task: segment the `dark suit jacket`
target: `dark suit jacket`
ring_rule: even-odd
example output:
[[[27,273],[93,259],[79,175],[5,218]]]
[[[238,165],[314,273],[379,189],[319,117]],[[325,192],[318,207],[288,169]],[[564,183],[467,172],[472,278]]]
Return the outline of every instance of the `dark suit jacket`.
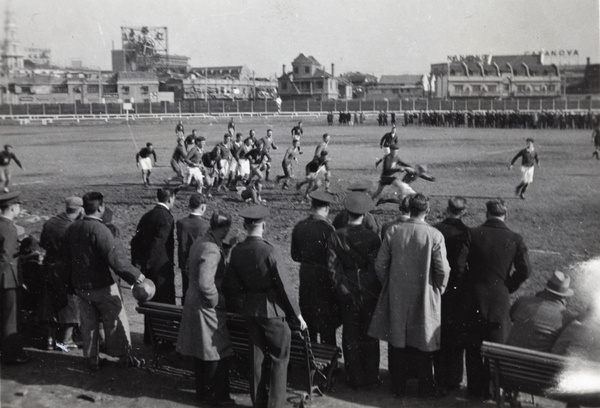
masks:
[[[204,235],[209,230],[210,226],[209,222],[197,215],[190,214],[187,217],[177,220],[176,225],[176,230],[178,245],[178,262],[180,269],[185,271],[190,249],[195,239]]]
[[[132,262],[140,267],[145,276],[149,278],[155,283],[156,291],[153,301],[157,302],[175,304],[174,269],[174,219],[170,211],[161,205],[157,205],[143,216],[138,224],[136,234],[132,242]]]
[[[0,288],[5,289],[12,289],[19,288],[23,281],[23,280],[19,273],[17,266],[17,260],[15,257],[18,252],[18,246],[17,231],[14,222],[0,215]]]
[[[227,291],[230,295],[241,294],[243,299],[243,305],[242,314],[246,316],[270,318],[284,318],[293,319],[300,314],[296,295],[288,272],[283,266],[278,253],[273,246],[262,238],[249,235],[244,241],[233,248],[227,273]]]
[[[505,343],[511,328],[511,323],[509,315],[510,305],[509,294],[517,290],[520,285],[531,275],[531,268],[527,248],[521,235],[510,230],[503,221],[496,219],[488,219],[482,226],[472,229],[469,241],[469,248],[467,282],[468,290],[472,292],[470,297],[474,302],[471,306],[471,319],[475,320],[475,328],[478,332],[478,338],[495,342]]]

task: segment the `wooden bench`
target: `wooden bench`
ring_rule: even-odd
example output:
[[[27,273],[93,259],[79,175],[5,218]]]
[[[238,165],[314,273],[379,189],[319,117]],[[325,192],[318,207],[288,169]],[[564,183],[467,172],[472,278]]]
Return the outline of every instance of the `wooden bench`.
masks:
[[[301,367],[306,370],[306,389],[308,398],[312,398],[315,393],[322,395],[320,388],[316,385],[317,381],[324,381],[324,390],[329,391],[333,387],[341,353],[340,347],[311,343],[306,333],[301,333],[299,329],[292,327],[292,338],[290,356],[290,363]],[[182,316],[182,306],[171,305],[152,302],[146,302],[138,305],[136,310],[147,318],[153,350],[154,367],[158,369],[161,365],[162,357],[161,347],[165,344],[172,344],[176,343]],[[250,341],[244,317],[236,314],[228,313],[227,318],[227,326],[230,334],[234,353],[246,357],[249,353]]]
[[[481,349],[482,356],[488,360],[491,373],[491,377],[496,389],[496,402],[498,407],[503,407],[505,402],[505,395],[516,392],[531,394],[572,404],[596,407],[600,406],[600,392],[579,394],[562,392],[557,389],[558,383],[561,373],[564,373],[567,367],[571,368],[576,364],[573,359],[562,356],[528,349],[489,342],[483,342]],[[518,402],[514,396],[509,400],[511,408],[518,406]],[[504,394],[499,390],[503,388]],[[600,364],[597,371],[600,372]]]

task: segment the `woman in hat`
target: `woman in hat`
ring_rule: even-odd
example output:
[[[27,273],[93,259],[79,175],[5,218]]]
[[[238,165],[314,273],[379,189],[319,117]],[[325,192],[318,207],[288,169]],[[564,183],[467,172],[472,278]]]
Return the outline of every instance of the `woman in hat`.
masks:
[[[219,405],[230,405],[234,403],[229,394],[228,367],[228,359],[233,353],[226,324],[226,315],[225,300],[221,290],[221,286],[225,271],[225,255],[223,247],[223,241],[230,229],[232,221],[230,215],[217,211],[211,216],[210,229],[202,238],[198,238],[191,247],[187,267],[189,275],[189,282],[177,344],[177,351],[183,355],[194,357],[197,400],[201,403],[207,403]]]

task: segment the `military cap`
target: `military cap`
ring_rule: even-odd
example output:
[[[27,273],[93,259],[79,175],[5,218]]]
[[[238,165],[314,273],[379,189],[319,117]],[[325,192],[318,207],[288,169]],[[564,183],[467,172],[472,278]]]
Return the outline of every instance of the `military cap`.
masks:
[[[347,190],[352,191],[358,191],[365,192],[370,190],[371,183],[370,183],[366,181],[360,181],[352,184],[347,187]]]
[[[396,144],[392,144],[390,147],[391,150],[399,150],[399,146]]]
[[[270,212],[268,208],[264,206],[260,205],[254,205],[243,209],[239,212],[239,216],[243,218],[245,222],[251,224],[260,222],[270,214]]]
[[[74,197],[69,197],[65,199],[65,203],[67,208],[73,209],[77,209],[78,208],[83,207],[83,202],[82,198],[73,196]]]
[[[374,208],[374,204],[372,198],[368,195],[361,192],[350,192],[346,197],[344,201],[344,205],[346,210],[351,213],[356,214],[364,214],[368,212]]]
[[[21,204],[22,202],[20,199],[20,192],[16,191],[12,191],[14,192],[4,193],[6,194],[0,194],[0,204],[7,205],[18,203]]]
[[[335,196],[326,191],[318,190],[317,190],[310,193],[309,196],[311,199],[325,203],[330,204],[335,202]]]

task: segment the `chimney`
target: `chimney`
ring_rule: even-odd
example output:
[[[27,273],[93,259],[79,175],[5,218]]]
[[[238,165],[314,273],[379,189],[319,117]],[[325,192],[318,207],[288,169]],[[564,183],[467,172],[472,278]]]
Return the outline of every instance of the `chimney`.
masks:
[[[588,65],[590,65],[590,57],[588,57],[586,58],[587,64]]]
[[[282,69],[283,73],[281,74],[285,75],[286,73],[286,65],[284,64],[282,64]]]
[[[331,63],[331,74],[334,78],[335,77],[335,73],[334,68],[335,67],[334,63]]]

